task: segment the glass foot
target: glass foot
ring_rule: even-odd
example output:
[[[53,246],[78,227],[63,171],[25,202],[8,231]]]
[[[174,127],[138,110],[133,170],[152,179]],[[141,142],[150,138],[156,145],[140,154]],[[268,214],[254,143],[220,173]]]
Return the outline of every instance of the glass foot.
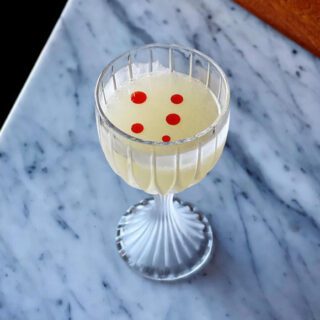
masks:
[[[207,218],[192,205],[181,201],[171,195],[167,195],[146,199],[131,207],[127,211],[122,217],[118,225],[117,230],[116,245],[121,256],[131,268],[146,277],[154,280],[165,281],[173,281],[191,276],[203,268],[209,260],[214,250],[213,232]]]

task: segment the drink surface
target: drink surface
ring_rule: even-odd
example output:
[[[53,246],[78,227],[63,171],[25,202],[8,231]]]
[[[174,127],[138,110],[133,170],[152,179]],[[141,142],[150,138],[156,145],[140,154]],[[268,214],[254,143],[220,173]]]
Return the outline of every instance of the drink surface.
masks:
[[[114,93],[110,97],[106,111],[106,115],[112,123],[123,131],[129,134],[145,140],[168,142],[191,137],[210,126],[218,116],[219,110],[217,100],[211,91],[202,83],[198,80],[182,74],[174,72],[162,72],[148,75],[134,80],[121,87]]]
[[[185,75],[167,70],[156,73],[148,74],[124,83],[115,90],[107,90],[107,102],[103,107],[105,113],[109,120],[118,128],[130,135],[145,140],[161,142],[166,142],[189,138],[209,127],[220,116],[221,108],[214,94],[200,81]],[[121,136],[98,121],[99,136],[104,153],[113,170],[130,185],[152,194],[160,193],[179,192],[199,182],[212,168],[218,160],[222,152],[226,139],[229,121],[227,120],[220,131],[216,133],[211,132],[190,142],[176,145],[169,145],[165,144],[154,146],[133,141]],[[110,89],[112,85],[112,79],[105,85]]]

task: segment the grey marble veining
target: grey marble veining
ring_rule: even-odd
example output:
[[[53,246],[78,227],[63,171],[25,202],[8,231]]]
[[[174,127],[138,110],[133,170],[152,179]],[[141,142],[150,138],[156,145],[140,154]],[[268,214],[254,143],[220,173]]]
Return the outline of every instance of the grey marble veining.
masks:
[[[177,1],[70,0],[1,132],[0,145],[0,320],[75,319],[206,319],[239,319],[320,320],[320,64],[318,59],[229,1]],[[206,212],[215,229],[218,240],[218,252],[209,267],[194,279],[171,285],[153,283],[132,273],[118,256],[114,242],[115,225],[127,207],[146,196],[141,192],[130,188],[115,175],[105,161],[98,142],[94,118],[93,88],[100,70],[112,58],[131,47],[150,42],[178,43],[196,48],[212,56],[223,68],[229,77],[232,95],[232,120],[226,148],[218,166],[199,184],[179,196],[195,203]]]

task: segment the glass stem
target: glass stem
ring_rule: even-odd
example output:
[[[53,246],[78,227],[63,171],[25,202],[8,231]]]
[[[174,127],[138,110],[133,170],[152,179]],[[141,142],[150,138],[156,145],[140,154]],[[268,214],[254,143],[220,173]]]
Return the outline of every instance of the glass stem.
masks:
[[[173,198],[174,194],[173,193],[169,193],[164,195],[159,194],[154,196],[155,203],[157,210],[158,214],[163,217],[167,217],[168,216],[174,212],[173,202]]]

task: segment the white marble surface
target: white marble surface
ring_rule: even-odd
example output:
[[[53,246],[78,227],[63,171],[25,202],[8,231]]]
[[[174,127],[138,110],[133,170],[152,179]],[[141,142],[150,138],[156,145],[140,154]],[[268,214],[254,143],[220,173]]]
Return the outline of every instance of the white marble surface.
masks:
[[[0,320],[77,319],[197,319],[253,319],[320,320],[320,65],[319,60],[231,2],[222,0],[186,1],[70,0],[0,135]],[[115,227],[121,215],[129,205],[146,196],[139,191],[131,189],[113,173],[107,164],[98,143],[94,119],[94,105],[93,90],[98,73],[109,60],[128,48],[148,42],[179,43],[197,48],[212,56],[228,73],[232,92],[232,120],[227,146],[218,165],[203,182],[180,195],[184,199],[194,202],[207,213],[216,230],[219,248],[213,261],[205,271],[193,280],[171,285],[156,283],[141,278],[130,271],[119,257],[114,244]]]

